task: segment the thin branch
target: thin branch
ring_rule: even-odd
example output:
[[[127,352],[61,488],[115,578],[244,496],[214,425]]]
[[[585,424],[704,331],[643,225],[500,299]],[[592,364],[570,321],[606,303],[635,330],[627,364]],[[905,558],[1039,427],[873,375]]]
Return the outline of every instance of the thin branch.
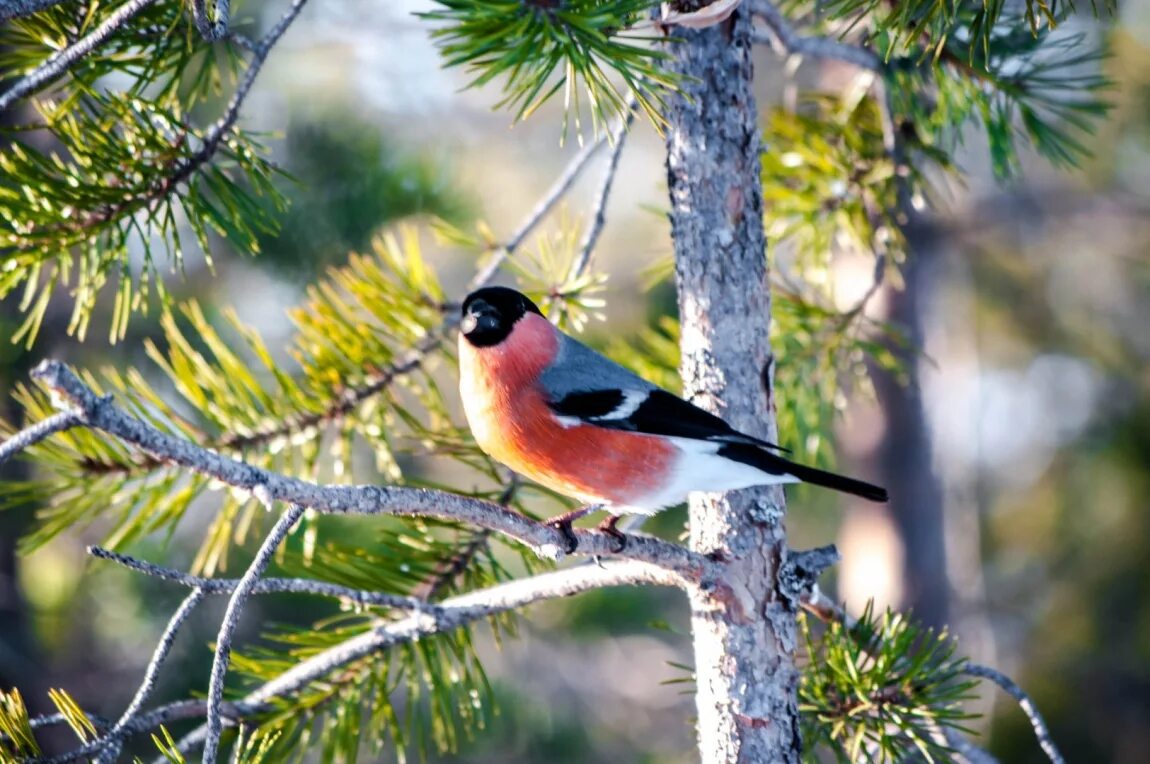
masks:
[[[56,433],[67,430],[82,424],[82,419],[78,411],[65,410],[24,429],[18,432],[0,444],[0,465],[4,464],[15,455]]]
[[[607,135],[601,135],[597,140],[583,147],[569,162],[562,173],[536,204],[523,222],[512,234],[502,246],[498,247],[491,258],[475,275],[468,285],[467,292],[473,291],[487,284],[505,261],[522,243],[528,234],[535,228],[572,186],[594,156],[607,142]]]
[[[252,562],[232,594],[220,626],[210,678],[207,711],[207,733],[203,756],[203,764],[212,764],[216,761],[222,725],[220,710],[223,697],[223,689],[231,653],[231,642],[243,607],[257,582],[267,568],[276,550],[304,513],[304,508],[293,504],[277,521],[259,548]]]
[[[60,713],[56,713],[48,715],[35,717],[29,720],[29,725],[31,729],[36,729],[63,724],[70,724],[69,718]],[[111,720],[96,714],[84,712],[84,716],[89,720],[98,731],[109,729],[112,725]]]
[[[65,1],[63,0],[5,0],[0,5],[0,24],[9,20],[34,14],[52,7]]]
[[[550,572],[453,597],[435,605],[428,604],[401,620],[381,623],[370,631],[334,646],[298,664],[283,674],[259,687],[241,700],[221,704],[221,715],[228,719],[247,719],[267,711],[273,699],[289,696],[354,661],[400,644],[463,627],[471,623],[546,600],[571,596],[599,588],[644,584],[681,587],[683,582],[676,573],[639,561],[607,561],[601,566],[581,566]],[[168,704],[136,717],[123,725],[117,734],[122,739],[175,721],[203,717],[207,711],[207,701],[189,700]],[[109,742],[103,739],[51,759],[36,760],[41,764],[64,764],[98,753]],[[207,726],[203,725],[180,741],[179,750],[186,752],[206,738]],[[33,720],[34,726],[46,722]]]
[[[842,42],[833,38],[816,35],[805,36],[798,33],[780,9],[769,0],[754,0],[751,4],[752,13],[763,19],[769,28],[769,33],[756,29],[752,30],[752,41],[771,45],[789,55],[803,55],[824,59],[838,60],[878,73],[885,72],[885,64],[879,56],[867,48]]]
[[[622,153],[624,144],[638,104],[637,98],[633,91],[627,99],[624,116],[618,121],[611,133],[613,149],[599,187],[591,219],[580,245],[579,255],[572,264],[567,279],[572,280],[582,275],[588,266],[595,246],[604,227],[606,219],[606,207]]]
[[[562,556],[565,542],[561,531],[494,503],[437,490],[391,486],[322,486],[250,465],[199,446],[187,440],[166,433],[118,408],[110,398],[100,398],[62,363],[45,360],[33,371],[33,377],[81,412],[88,426],[113,436],[166,463],[180,465],[245,491],[257,493],[266,499],[308,507],[327,513],[382,514],[429,517],[466,523],[499,532],[535,548],[540,554],[557,559]],[[617,554],[615,540],[604,532],[576,530],[579,554],[623,557],[648,562],[679,574],[686,583],[716,577],[718,565],[706,557],[660,539],[642,536],[630,537],[626,550]]]
[[[357,589],[327,582],[297,578],[264,578],[258,580],[251,590],[250,594],[287,593],[308,594],[332,598],[359,605],[377,606],[400,610],[419,610],[426,607],[419,598]],[[240,579],[217,579],[200,577],[145,561],[96,546],[89,546],[88,551],[92,556],[110,561],[142,573],[189,587],[201,589],[208,595],[220,595],[232,593],[240,583]]]
[[[200,167],[212,158],[227,135],[238,120],[241,106],[246,99],[271,50],[297,17],[308,0],[294,0],[289,9],[254,47],[251,60],[224,113],[205,133],[202,145],[196,153],[177,164],[171,176],[165,179],[161,191],[167,193],[188,178]],[[226,16],[229,0],[217,0],[217,6]]]
[[[265,429],[259,429],[244,435],[229,435],[220,441],[220,447],[240,449],[266,445],[278,438],[307,432],[311,429],[338,420],[349,413],[364,401],[387,388],[398,378],[407,375],[420,367],[428,354],[439,346],[449,329],[459,320],[453,316],[440,327],[422,339],[398,360],[372,375],[359,386],[345,389],[329,407],[322,411],[288,418]]]
[[[978,664],[968,663],[963,672],[971,676],[987,679],[993,682],[1017,701],[1022,710],[1027,716],[1042,749],[1053,764],[1065,764],[1065,760],[1052,739],[1049,729],[1043,717],[1030,697],[1015,681],[996,669]]]
[[[470,539],[460,547],[456,553],[441,563],[435,571],[412,590],[413,596],[422,601],[432,601],[446,588],[454,583],[468,568],[481,550],[487,549],[491,531],[487,529],[480,529],[471,534]],[[519,476],[515,472],[510,472],[506,482],[506,486],[498,500],[499,505],[506,507],[510,506],[521,484]]]
[[[88,55],[106,40],[114,31],[157,0],[129,0],[92,31],[71,45],[53,54],[35,69],[18,81],[0,96],[0,111],[4,111],[17,100],[33,92],[62,75],[77,61]]]
[[[841,558],[836,546],[832,544],[813,549],[800,551],[788,550],[787,557],[779,572],[777,586],[778,590],[791,603],[802,603],[811,591],[817,592],[817,581],[823,572],[839,562]]]
[[[204,700],[184,700],[167,704],[135,717],[125,724],[117,735],[119,740],[177,721],[200,718],[205,714],[206,704]],[[107,738],[100,738],[72,751],[52,757],[41,757],[27,760],[25,764],[63,764],[97,755],[107,747],[111,741]],[[32,726],[54,720],[57,715],[32,720]]]
[[[570,596],[591,590],[612,586],[644,584],[679,586],[677,577],[665,570],[640,562],[606,562],[603,566],[581,566],[542,574],[454,597],[401,621],[384,624],[371,631],[343,642],[299,664],[232,705],[230,710],[238,717],[246,717],[263,709],[272,698],[288,696],[350,663],[398,644],[410,642],[428,635],[450,631],[474,622],[543,600]],[[180,740],[178,748],[183,754],[193,749],[207,734],[206,726],[201,726]]]
[[[154,689],[160,668],[170,652],[178,631],[184,622],[205,595],[204,589],[197,587],[186,597],[171,618],[155,649],[136,694],[130,704],[110,731],[104,736],[108,743],[97,758],[97,764],[106,764],[114,761],[119,754],[122,744],[121,731],[137,716]]]

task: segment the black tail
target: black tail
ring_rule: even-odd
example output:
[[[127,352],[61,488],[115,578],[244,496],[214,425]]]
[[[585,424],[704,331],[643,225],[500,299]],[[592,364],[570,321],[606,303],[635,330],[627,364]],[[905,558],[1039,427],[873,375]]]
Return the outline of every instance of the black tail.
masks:
[[[791,463],[787,472],[804,482],[859,496],[872,501],[884,503],[888,502],[888,494],[886,489],[866,482],[829,472],[803,465]]]
[[[722,446],[718,453],[723,456],[750,465],[773,475],[791,475],[803,482],[828,488],[861,497],[872,501],[885,503],[889,501],[886,489],[869,483],[793,462],[757,447],[743,444],[730,444]]]

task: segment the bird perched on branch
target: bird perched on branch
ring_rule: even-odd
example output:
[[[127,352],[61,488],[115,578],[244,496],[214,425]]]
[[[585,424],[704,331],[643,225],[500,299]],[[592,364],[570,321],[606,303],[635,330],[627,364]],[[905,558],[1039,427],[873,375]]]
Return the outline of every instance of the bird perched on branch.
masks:
[[[519,473],[551,489],[590,504],[547,521],[562,530],[572,552],[576,544],[570,522],[602,507],[610,513],[600,529],[618,538],[622,549],[626,537],[614,527],[621,513],[651,514],[683,501],[690,491],[724,491],[760,485],[806,482],[881,502],[887,501],[887,492],[878,486],[793,462],[779,455],[780,446],[736,431],[720,418],[647,381],[556,329],[527,296],[506,287],[487,287],[471,293],[463,303],[459,345],[460,390],[466,416],[478,445],[489,455]]]

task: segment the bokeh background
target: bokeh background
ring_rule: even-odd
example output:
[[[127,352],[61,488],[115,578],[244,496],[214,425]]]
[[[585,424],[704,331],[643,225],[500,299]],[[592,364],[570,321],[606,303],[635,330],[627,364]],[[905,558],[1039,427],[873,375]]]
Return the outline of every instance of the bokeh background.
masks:
[[[970,658],[1002,668],[1031,692],[1070,761],[1142,762],[1150,744],[1150,232],[1150,1],[1132,0],[1101,24],[1087,15],[1071,23],[1099,27],[1112,43],[1113,110],[1091,139],[1092,159],[1072,173],[1030,160],[1020,182],[996,184],[982,143],[973,136],[957,158],[968,176],[912,227],[904,291],[886,286],[869,307],[875,317],[902,322],[923,345],[908,388],[878,374],[874,399],[852,399],[835,431],[839,466],[891,486],[895,499],[887,510],[814,490],[792,491],[788,525],[796,548],[836,542],[845,557],[827,586],[857,612],[872,596],[880,606],[911,608],[928,623],[948,626]],[[311,5],[275,51],[244,111],[249,123],[271,131],[278,160],[299,180],[282,234],[264,241],[260,256],[219,252],[214,275],[193,259],[172,284],[179,293],[234,307],[274,348],[288,339],[285,309],[300,302],[307,283],[396,220],[435,215],[464,226],[483,220],[497,235],[512,231],[578,147],[559,145],[559,114],[553,107],[512,128],[494,90],[465,90],[461,74],[442,70],[417,1],[332,0]],[[621,589],[536,607],[523,620],[519,638],[485,646],[486,667],[502,701],[494,724],[449,760],[468,762],[693,761],[692,700],[683,683],[691,659],[684,604],[676,592]],[[77,530],[28,557],[15,554],[17,539],[34,521],[32,510],[0,513],[0,685],[21,687],[32,706],[44,709],[46,688],[64,686],[86,707],[115,717],[130,697],[162,626],[184,592],[89,561],[82,548],[100,538],[100,527]],[[605,320],[587,327],[592,339],[633,335],[674,307],[668,291],[644,289],[646,268],[670,251],[661,138],[640,123],[624,152],[595,266],[609,275]],[[0,340],[0,393],[47,355],[82,364],[146,364],[140,345],[156,328],[138,319],[127,340],[111,348],[97,337],[81,345],[64,335],[68,306],[62,303],[31,352]],[[983,743],[1005,762],[1043,761],[1026,720],[1012,701],[987,690],[978,706]],[[210,603],[192,620],[165,672],[164,694],[203,691],[221,603]],[[156,539],[134,550],[151,559],[189,560],[208,515],[203,509],[171,540]],[[249,637],[276,620],[307,618],[306,604],[268,597],[251,603],[242,628]],[[761,106],[780,103],[792,79],[779,60],[763,49],[756,71]],[[462,287],[475,265],[426,243],[447,284]],[[870,268],[848,260],[832,274],[848,297],[869,286]],[[557,217],[580,218],[593,199],[596,171],[583,177]],[[806,64],[799,73],[805,86],[842,77],[835,67]],[[682,529],[684,512],[663,514],[649,529],[672,537]],[[15,303],[0,303],[0,339],[18,325]],[[19,479],[27,464],[6,466],[2,479]]]

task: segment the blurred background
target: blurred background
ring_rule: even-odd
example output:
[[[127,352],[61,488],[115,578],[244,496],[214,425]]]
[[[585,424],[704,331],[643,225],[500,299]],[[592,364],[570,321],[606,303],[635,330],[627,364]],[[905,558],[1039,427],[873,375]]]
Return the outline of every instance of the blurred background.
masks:
[[[967,183],[950,185],[941,206],[913,221],[903,291],[886,286],[867,307],[876,319],[900,322],[923,346],[905,386],[876,371],[875,396],[851,399],[835,432],[839,466],[891,487],[889,510],[811,489],[791,492],[788,526],[796,549],[835,542],[845,558],[826,585],[855,612],[873,597],[878,605],[910,609],[931,625],[947,625],[971,659],[999,667],[1031,692],[1069,761],[1142,762],[1150,744],[1150,257],[1150,1],[1132,0],[1107,22],[1114,109],[1092,140],[1093,157],[1081,170],[1061,173],[1036,158],[1009,187],[995,182],[981,141],[971,139],[958,157]],[[274,53],[244,111],[248,122],[274,132],[277,159],[298,181],[281,235],[265,240],[260,257],[219,253],[214,276],[193,259],[174,290],[236,309],[274,348],[286,344],[291,328],[283,316],[322,270],[368,248],[373,232],[406,217],[435,215],[464,226],[482,220],[500,237],[515,228],[579,146],[559,146],[559,113],[554,106],[513,128],[494,90],[465,90],[461,74],[443,71],[424,22],[411,16],[426,3],[336,0],[311,5]],[[485,666],[501,697],[500,715],[452,761],[693,761],[692,700],[681,682],[691,661],[685,604],[676,592],[643,589],[602,592],[532,608],[517,639],[485,646]],[[82,547],[101,538],[98,526],[62,537],[31,556],[16,555],[16,541],[34,521],[32,510],[0,513],[0,686],[18,685],[41,711],[47,687],[64,686],[85,706],[115,717],[131,695],[159,633],[183,591],[89,561]],[[649,125],[638,123],[622,158],[595,267],[609,275],[605,320],[586,328],[592,341],[636,334],[675,307],[668,288],[646,289],[648,266],[669,254],[662,141]],[[0,391],[6,390],[43,356],[61,357],[80,365],[148,364],[139,347],[155,327],[137,319],[126,342],[110,347],[97,336],[82,345],[64,336],[69,307],[62,304],[32,351],[0,341]],[[179,641],[161,690],[166,696],[203,690],[222,601],[203,606]],[[982,742],[1004,762],[1044,761],[1025,718],[1012,701],[987,690],[980,701]],[[309,616],[297,601],[269,597],[250,604],[243,627],[250,636],[273,621]],[[141,556],[177,564],[190,558],[202,530],[190,519],[173,540],[135,549]],[[765,48],[756,65],[761,108],[784,99],[789,74]],[[427,242],[446,285],[460,290],[475,266]],[[598,174],[593,168],[578,184],[559,216],[580,219],[592,201]],[[846,294],[866,291],[871,269],[848,261],[832,273]],[[686,520],[682,509],[666,512],[648,529],[674,538]],[[0,338],[18,324],[16,304],[0,302]],[[809,84],[837,74],[812,64],[803,69]],[[19,479],[27,464],[4,467],[3,479]]]

